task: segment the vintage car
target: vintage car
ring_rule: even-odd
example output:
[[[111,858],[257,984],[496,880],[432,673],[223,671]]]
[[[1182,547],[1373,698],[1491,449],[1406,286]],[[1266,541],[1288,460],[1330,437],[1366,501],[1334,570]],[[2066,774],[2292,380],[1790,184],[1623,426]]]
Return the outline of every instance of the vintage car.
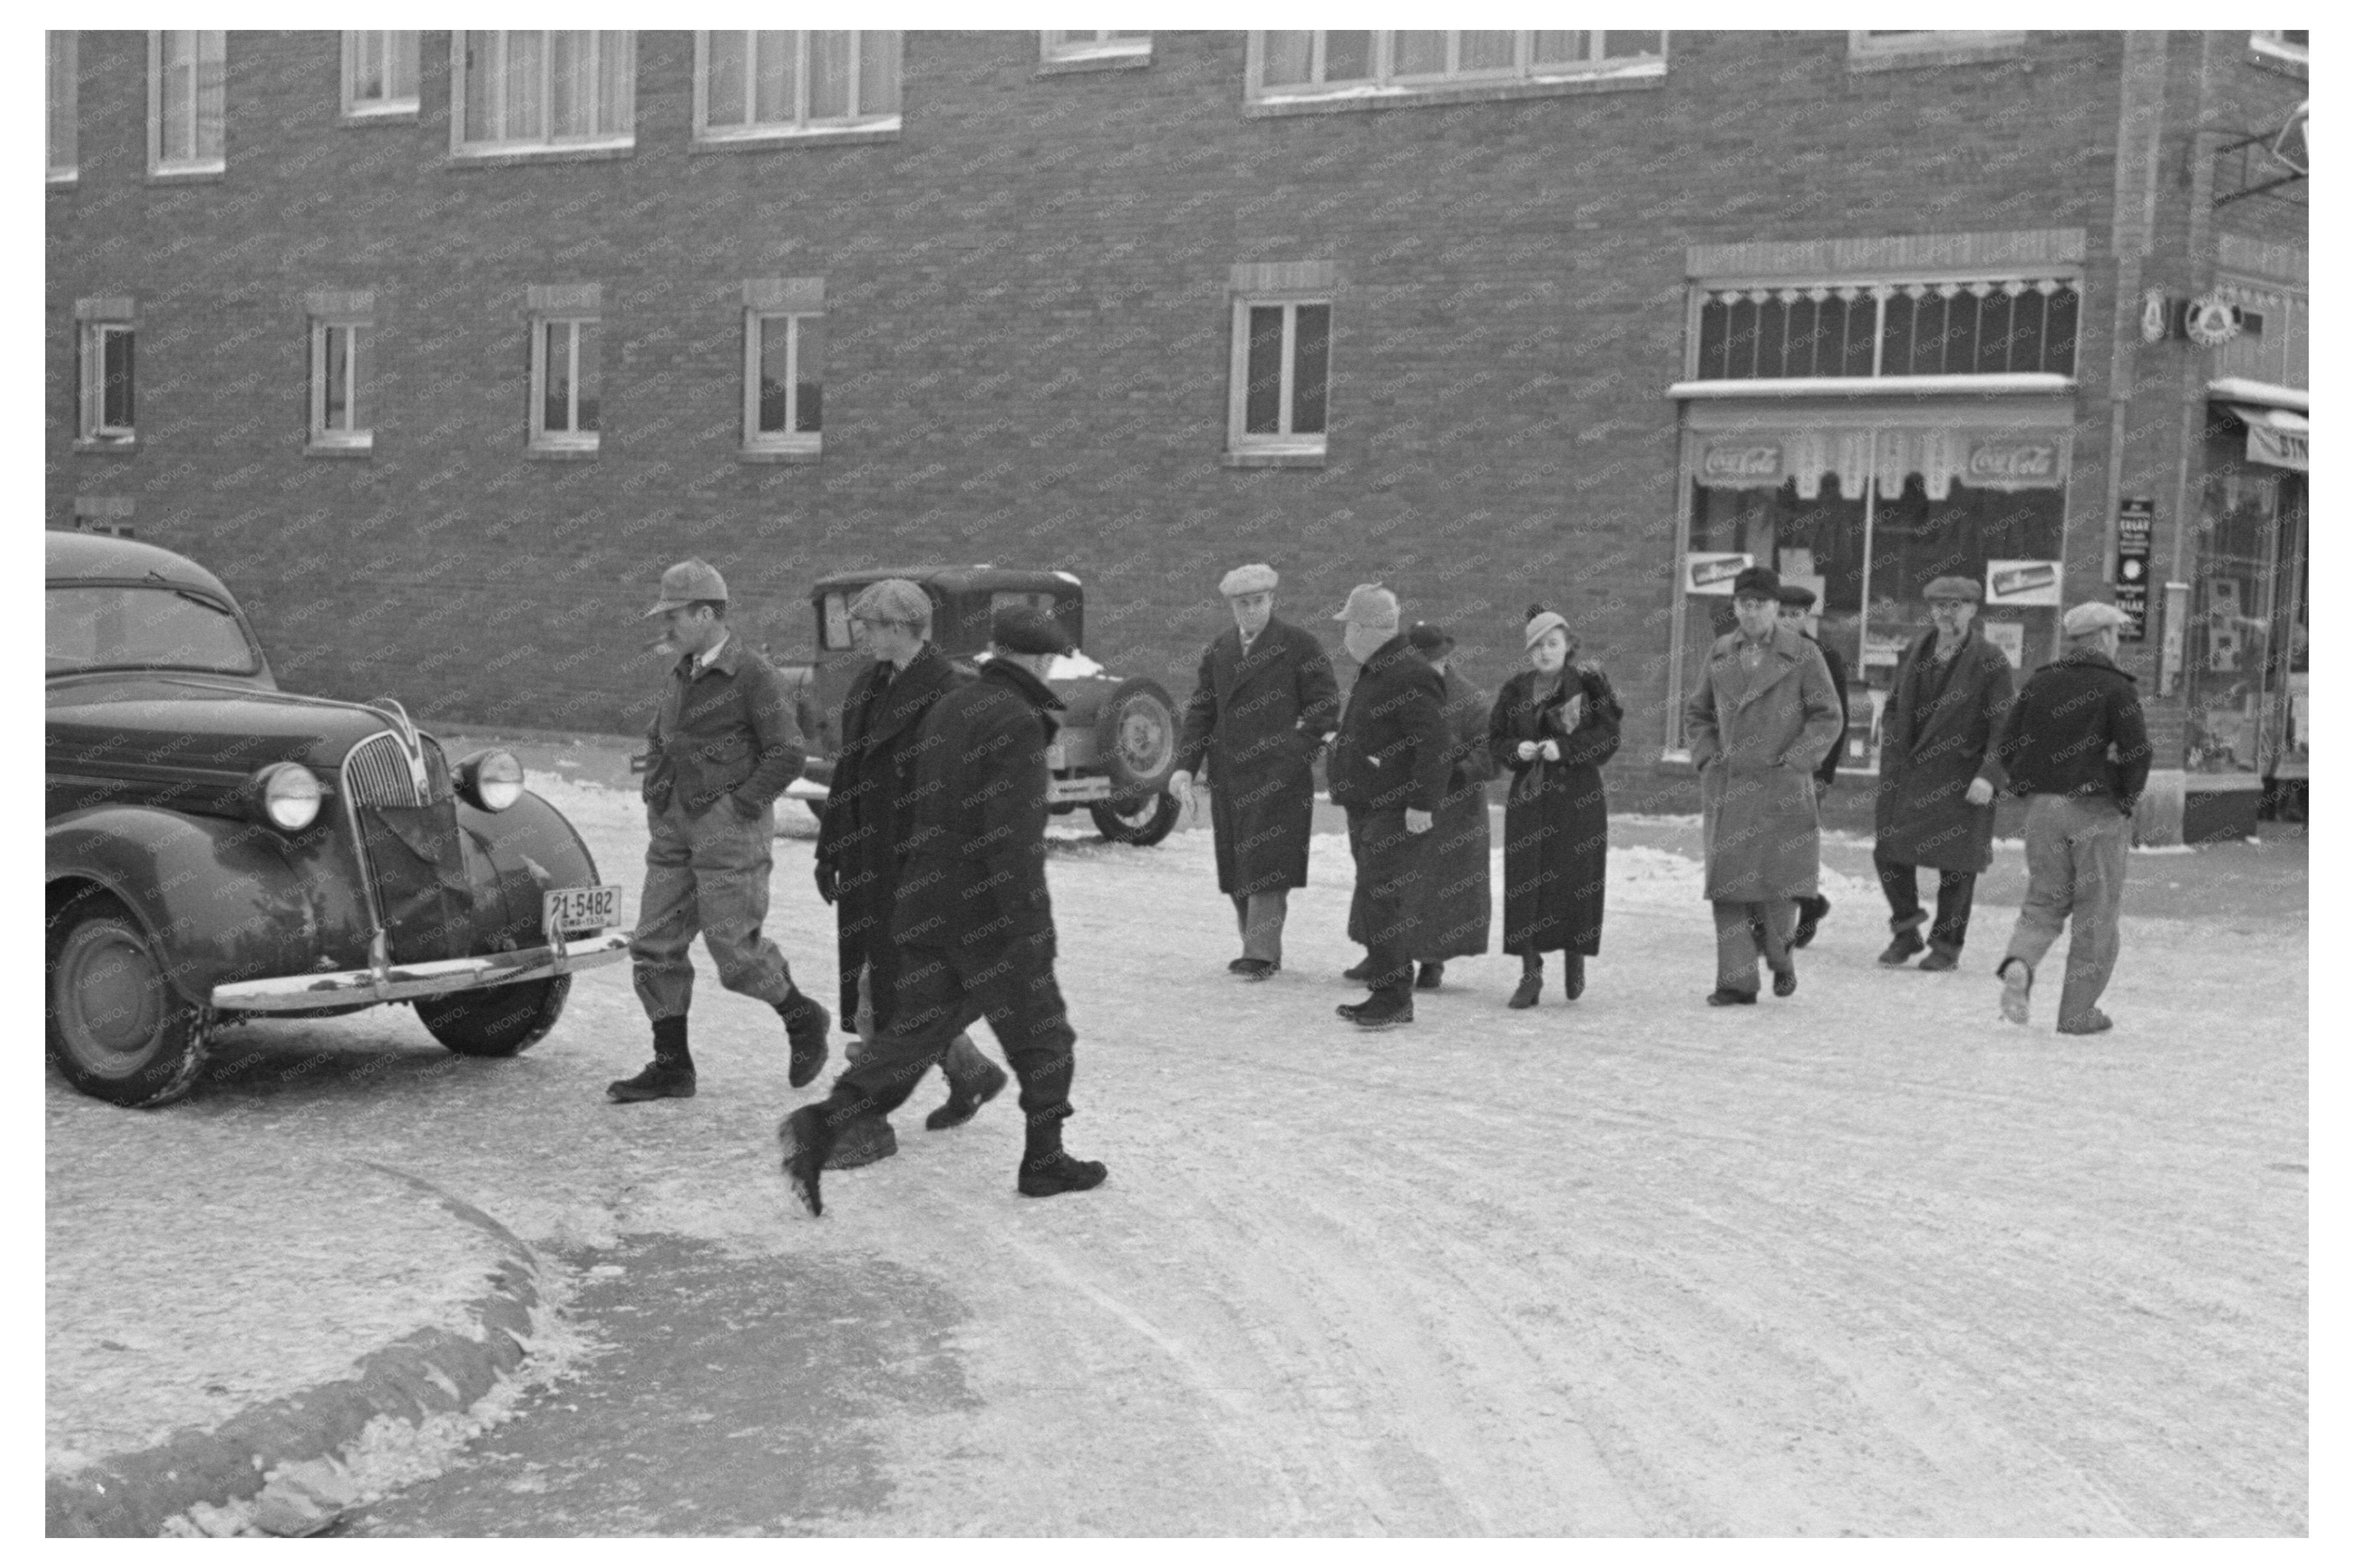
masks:
[[[624,957],[617,887],[601,885],[588,849],[560,812],[527,789],[514,756],[490,749],[452,761],[392,700],[352,704],[281,692],[244,612],[213,573],[168,550],[130,540],[54,531],[46,535],[48,1052],[76,1088],[124,1106],[160,1106],[190,1091],[216,1030],[257,1015],[322,1016],[406,1001],[444,1047],[465,1055],[510,1056],[542,1038],[558,1019],[574,972]]]
[[[788,791],[820,809],[841,743],[843,704],[851,681],[869,662],[853,644],[847,607],[868,584],[887,577],[903,577],[920,585],[934,606],[932,641],[950,659],[967,662],[987,657],[991,616],[1007,604],[1031,604],[1055,616],[1076,648],[1083,647],[1084,592],[1079,577],[1066,571],[1002,568],[985,566],[862,569],[832,574],[813,585],[809,600],[814,618],[814,659],[803,665],[779,656],[779,668],[795,686],[799,719],[811,749],[802,777]],[[1174,763],[1178,715],[1165,689],[1150,678],[1114,676],[1079,652],[1056,659],[1046,680],[1066,705],[1049,754],[1051,809],[1065,814],[1084,804],[1105,838],[1142,846],[1160,842],[1174,827],[1181,807],[1164,789]]]

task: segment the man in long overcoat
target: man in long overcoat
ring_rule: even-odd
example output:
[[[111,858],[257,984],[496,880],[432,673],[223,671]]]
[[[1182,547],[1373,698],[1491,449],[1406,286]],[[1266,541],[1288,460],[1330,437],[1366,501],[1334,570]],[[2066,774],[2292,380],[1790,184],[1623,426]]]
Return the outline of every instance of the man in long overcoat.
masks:
[[[1202,655],[1195,690],[1187,705],[1168,791],[1182,803],[1206,758],[1213,782],[1212,816],[1219,889],[1233,900],[1244,949],[1228,969],[1244,979],[1261,981],[1280,967],[1288,890],[1306,885],[1314,791],[1311,760],[1334,731],[1340,709],[1331,661],[1313,633],[1272,616],[1278,575],[1269,566],[1256,563],[1229,572],[1220,584],[1236,624],[1215,638]]]
[[[1995,798],[2008,778],[1995,746],[2014,695],[2014,677],[2007,657],[1974,626],[1980,585],[1967,577],[1937,577],[1924,590],[1935,625],[1910,646],[1898,667],[1883,715],[1873,864],[1891,909],[1892,941],[1878,959],[1882,966],[1900,966],[1925,946],[1919,930],[1927,918],[1919,899],[1915,868],[1925,865],[1939,870],[1936,911],[1922,970],[1954,970],[1967,932],[1977,876],[1990,865]]]
[[[794,1110],[779,1128],[785,1171],[795,1194],[813,1216],[822,1213],[821,1172],[842,1128],[865,1114],[893,1110],[971,1021],[987,1018],[1019,1082],[1027,1133],[1016,1189],[1028,1197],[1088,1190],[1106,1179],[1104,1164],[1074,1159],[1063,1148],[1061,1124],[1069,1115],[1076,1038],[1055,976],[1055,934],[1045,871],[1044,830],[1049,816],[1046,751],[1062,703],[1042,679],[1055,654],[1069,652],[1068,639],[1053,618],[1031,606],[1011,606],[993,616],[991,657],[978,677],[937,698],[918,727],[906,842],[890,932],[903,952],[892,1018],[864,1056],[837,1075],[825,1100]]]
[[[1737,629],[1713,643],[1704,673],[1685,707],[1686,730],[1703,786],[1704,895],[1712,906],[1717,941],[1717,980],[1707,1000],[1713,1006],[1756,1001],[1760,938],[1777,997],[1794,993],[1797,979],[1788,946],[1795,926],[1795,901],[1818,891],[1819,836],[1814,769],[1837,738],[1841,719],[1826,665],[1814,643],[1777,621],[1779,577],[1773,569],[1751,566],[1735,576],[1734,592]]]
[[[1438,673],[1446,685],[1441,704],[1449,736],[1447,785],[1425,847],[1422,898],[1411,912],[1416,926],[1409,946],[1417,965],[1416,990],[1439,990],[1447,959],[1482,955],[1488,948],[1492,914],[1490,814],[1486,786],[1498,771],[1486,742],[1490,705],[1488,694],[1471,684],[1453,664],[1454,640],[1442,627],[1417,621],[1407,630],[1408,644]],[[1363,932],[1352,928],[1350,939],[1363,942]]]
[[[815,881],[822,899],[836,907],[842,1018],[858,1020],[861,1044],[845,1049],[854,1062],[890,1019],[900,956],[888,933],[915,768],[911,745],[917,725],[934,702],[961,678],[930,639],[932,606],[920,587],[907,579],[886,578],[867,586],[847,609],[854,637],[875,662],[854,679],[843,702],[841,741],[814,857]],[[958,1034],[943,1061],[950,1098],[926,1119],[934,1130],[962,1124],[1005,1086],[1006,1074],[981,1055],[968,1034]],[[868,1162],[896,1151],[888,1120],[878,1117],[844,1130],[832,1157],[836,1168]]]
[[[1815,592],[1800,585],[1785,584],[1780,588],[1780,623],[1797,630],[1818,648],[1826,663],[1841,713],[1841,740],[1836,742],[1814,773],[1819,786],[1819,798],[1834,785],[1850,716],[1848,671],[1840,653],[1806,629],[1806,620],[1818,600]],[[1800,948],[1808,948],[1830,907],[1829,900],[1819,892],[1813,897],[1797,900],[1797,920],[1792,946]]]

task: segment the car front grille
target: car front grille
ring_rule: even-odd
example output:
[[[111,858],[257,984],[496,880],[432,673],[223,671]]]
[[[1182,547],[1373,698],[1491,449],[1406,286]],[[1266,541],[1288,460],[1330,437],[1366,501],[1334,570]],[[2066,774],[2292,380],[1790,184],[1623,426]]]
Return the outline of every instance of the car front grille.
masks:
[[[388,731],[369,737],[353,749],[343,767],[354,805],[422,806],[451,798],[449,767],[440,746],[430,736],[419,736],[425,782],[422,791],[419,789],[401,739]]]

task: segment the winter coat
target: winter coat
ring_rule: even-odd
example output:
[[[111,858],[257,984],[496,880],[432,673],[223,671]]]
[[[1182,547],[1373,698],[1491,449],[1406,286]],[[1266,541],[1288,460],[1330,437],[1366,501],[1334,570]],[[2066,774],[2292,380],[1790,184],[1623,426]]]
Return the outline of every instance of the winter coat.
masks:
[[[1272,617],[1245,655],[1238,628],[1230,627],[1208,645],[1200,662],[1196,688],[1186,706],[1174,766],[1197,774],[1206,758],[1213,785],[1212,819],[1220,891],[1233,895],[1306,885],[1314,789],[1311,761],[1339,721],[1340,701],[1331,658],[1312,633]]]
[[[1446,795],[1426,835],[1419,892],[1407,948],[1417,961],[1433,962],[1481,954],[1488,950],[1491,916],[1490,833],[1486,783],[1497,775],[1488,745],[1490,705],[1487,695],[1451,668],[1444,673],[1445,694],[1443,709],[1449,735],[1449,771]],[[1351,940],[1364,942],[1362,933],[1351,930]]]
[[[1451,750],[1444,714],[1445,682],[1400,634],[1388,640],[1369,655],[1350,692],[1328,764],[1329,790],[1333,803],[1353,812],[1393,811],[1414,808],[1435,813],[1445,798]]]
[[[1900,662],[1882,716],[1879,791],[1876,808],[1877,855],[1890,862],[1976,874],[1990,866],[1994,804],[1972,805],[1965,794],[1973,779],[1984,778],[1999,790],[2007,777],[1994,747],[2015,692],[2009,659],[1973,625],[1964,638],[1949,673],[1935,669],[1934,630],[1915,641]]]
[[[693,654],[679,658],[648,732],[650,763],[641,789],[643,800],[662,810],[676,797],[689,817],[698,816],[725,796],[740,819],[754,820],[801,774],[806,750],[780,676],[763,656],[732,631],[710,662],[697,673]]]
[[[1841,718],[1820,650],[1792,628],[1776,626],[1755,670],[1744,668],[1739,651],[1744,640],[1738,630],[1715,640],[1702,678],[1685,706],[1686,728],[1703,788],[1704,896],[1712,901],[1753,903],[1812,896],[1818,889],[1819,836],[1814,769],[1837,738]]]
[[[1044,848],[1049,779],[1045,754],[1063,702],[1041,682],[1008,660],[992,658],[975,679],[957,683],[936,699],[917,726],[891,936],[902,947],[956,949],[964,963],[1019,953],[1029,962],[1054,957],[1054,931]]]
[[[1834,784],[1845,743],[1846,731],[1850,722],[1848,693],[1849,673],[1842,658],[1835,649],[1810,636],[1808,641],[1813,642],[1824,659],[1839,705],[1841,717],[1841,735],[1815,770],[1815,776],[1825,790]]]
[[[1491,755],[1512,777],[1505,811],[1504,950],[1512,953],[1566,951],[1596,956],[1604,916],[1608,810],[1601,768],[1618,748],[1623,711],[1606,675],[1599,669],[1572,668],[1569,690],[1553,696],[1553,678],[1527,670],[1507,681],[1490,715],[1489,744]],[[1559,762],[1521,759],[1521,742],[1554,739],[1562,755]],[[1564,726],[1564,709],[1572,695],[1581,699],[1575,725]],[[1549,696],[1543,703],[1535,696],[1541,681]]]
[[[887,662],[877,661],[854,679],[843,704],[842,741],[823,815],[815,855],[832,867],[837,878],[837,951],[843,1019],[856,1016],[859,978],[874,944],[886,940],[914,774],[913,743],[918,724],[939,696],[970,675],[961,673],[928,641],[895,674]]]
[[[2108,795],[2126,816],[2132,815],[2150,771],[2151,750],[2134,677],[2094,649],[2073,649],[2032,674],[2011,706],[1998,747],[2011,789],[2019,794]]]

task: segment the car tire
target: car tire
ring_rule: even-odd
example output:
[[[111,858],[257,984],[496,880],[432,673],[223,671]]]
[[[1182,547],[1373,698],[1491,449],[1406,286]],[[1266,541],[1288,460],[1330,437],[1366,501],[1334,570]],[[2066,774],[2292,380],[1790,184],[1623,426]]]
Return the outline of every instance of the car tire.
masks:
[[[69,1082],[82,1092],[123,1107],[154,1107],[182,1098],[193,1089],[204,1060],[209,1018],[206,1009],[188,1002],[173,989],[162,952],[131,912],[110,895],[88,895],[77,899],[51,922],[48,954],[47,1037],[48,1053]]]
[[[1120,682],[1100,705],[1094,719],[1097,754],[1111,784],[1111,800],[1132,813],[1140,810],[1148,798],[1161,794],[1174,768],[1178,730],[1177,713],[1165,690],[1158,683],[1144,677],[1130,677]]]
[[[1169,835],[1180,816],[1180,804],[1169,794],[1161,793],[1126,808],[1113,802],[1090,802],[1087,808],[1100,833],[1108,841],[1146,847],[1159,843]]]
[[[544,1038],[557,1022],[567,997],[572,977],[563,974],[544,980],[417,1000],[413,1005],[423,1024],[440,1044],[457,1054],[479,1057],[513,1057]]]

